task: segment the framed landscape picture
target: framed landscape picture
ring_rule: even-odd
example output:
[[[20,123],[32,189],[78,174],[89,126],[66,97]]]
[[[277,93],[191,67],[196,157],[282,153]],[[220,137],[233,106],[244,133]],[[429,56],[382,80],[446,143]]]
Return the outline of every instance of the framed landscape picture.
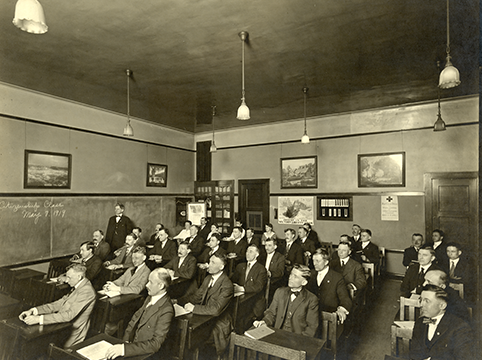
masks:
[[[281,161],[281,188],[317,188],[317,156],[312,156],[310,157],[282,158]]]
[[[71,189],[71,162],[72,156],[68,154],[49,152],[45,152],[29,150],[25,150],[24,177],[24,188],[39,189]]]
[[[405,152],[397,152],[395,153],[363,154],[358,155],[358,187],[405,187],[405,176],[406,172],[405,167]]]
[[[147,186],[152,187],[167,187],[167,165],[148,163],[147,166]]]

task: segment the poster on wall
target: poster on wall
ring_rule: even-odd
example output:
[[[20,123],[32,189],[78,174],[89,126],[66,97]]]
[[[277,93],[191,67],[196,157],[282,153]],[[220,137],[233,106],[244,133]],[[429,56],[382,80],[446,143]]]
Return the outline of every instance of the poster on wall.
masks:
[[[382,196],[381,199],[381,220],[384,221],[399,221],[399,213],[398,200],[398,196],[393,196],[390,195],[386,196]]]
[[[310,196],[287,196],[285,197],[278,197],[278,224],[302,224],[306,222],[313,224],[314,218],[314,213],[313,209],[314,197]]]
[[[198,225],[198,227],[201,223],[201,218],[206,217],[206,204],[204,203],[197,202],[195,203],[188,203],[187,206],[187,220],[191,221],[193,225]]]

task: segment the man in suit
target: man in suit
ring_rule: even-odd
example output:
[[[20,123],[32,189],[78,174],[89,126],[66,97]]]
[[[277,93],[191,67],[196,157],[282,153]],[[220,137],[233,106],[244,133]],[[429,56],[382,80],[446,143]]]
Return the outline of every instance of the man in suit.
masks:
[[[281,329],[303,335],[314,337],[319,324],[318,303],[318,298],[305,288],[310,277],[310,269],[304,265],[294,265],[290,274],[287,287],[277,289],[269,307],[265,312],[262,321],[256,321],[252,324],[256,327],[264,325],[273,326],[277,329]]]
[[[342,275],[346,284],[348,291],[354,291],[360,293],[366,286],[366,280],[364,271],[362,266],[356,261],[350,258],[351,250],[351,246],[350,242],[340,242],[337,249],[338,259],[335,259],[330,262],[330,268]]]
[[[110,246],[104,239],[104,235],[102,230],[98,229],[94,231],[93,236],[93,241],[95,246],[94,253],[94,254],[100,258],[102,262],[106,261],[108,256],[111,252],[110,250]]]
[[[427,359],[440,360],[462,359],[466,360],[475,359],[474,348],[477,346],[474,340],[473,331],[468,324],[461,319],[446,311],[447,303],[447,295],[445,291],[438,286],[428,285],[423,288],[421,295],[421,317],[416,320],[413,331],[410,354],[410,359],[418,360]]]
[[[106,233],[106,241],[110,246],[112,252],[122,247],[124,244],[125,239],[128,234],[132,233],[133,226],[131,220],[127,216],[123,215],[125,208],[123,204],[117,203],[115,206],[115,215],[109,219],[107,228]]]
[[[200,220],[199,233],[202,239],[206,240],[211,230],[210,225],[209,225],[206,217],[202,217]]]
[[[404,250],[404,254],[402,263],[406,267],[410,266],[413,262],[414,263],[418,262],[418,252],[419,250],[423,244],[423,235],[418,233],[414,233],[412,236],[412,246],[409,247]]]
[[[352,234],[353,236],[349,239],[352,243],[354,247],[355,243],[361,240],[361,236],[360,234],[361,230],[361,226],[357,224],[353,224],[352,227]]]
[[[433,263],[435,259],[435,254],[433,248],[429,245],[425,245],[418,251],[418,263],[411,264],[406,272],[403,280],[400,287],[400,295],[407,298],[411,296],[412,293],[420,294],[424,281],[424,277],[427,272],[431,270],[436,270],[440,268],[437,265]]]
[[[447,243],[448,242],[444,241],[444,236],[445,236],[443,231],[439,229],[435,229],[432,233],[432,241],[431,245],[435,252],[435,256],[436,258],[435,262],[439,267],[443,267],[448,261],[447,250]]]
[[[107,282],[102,289],[109,291],[119,292],[122,294],[140,294],[144,289],[148,281],[148,278],[151,271],[145,264],[146,256],[146,250],[142,247],[136,247],[133,251],[132,258],[133,266],[128,269],[122,276],[112,282]]]
[[[157,223],[155,226],[155,230],[153,234],[151,236],[149,240],[146,244],[146,246],[153,246],[158,238],[159,233],[159,229],[160,230],[164,228],[164,225],[160,223]]]
[[[255,244],[259,249],[260,247],[260,240],[255,234],[254,230],[251,228],[247,228],[246,231],[246,239],[248,246],[252,244]]]
[[[313,231],[311,224],[307,223],[302,224],[305,229],[307,233],[307,238],[314,242],[314,243],[317,249],[318,248],[320,244],[320,241],[317,233],[314,229]]]
[[[200,256],[204,249],[204,240],[199,234],[199,227],[193,224],[190,228],[190,237],[185,241],[188,241],[190,245],[192,250],[191,252],[194,257],[197,258]]]
[[[208,270],[209,275],[204,280],[199,289],[191,295],[187,295],[179,299],[178,303],[184,306],[185,310],[200,315],[208,315],[218,317],[213,330],[212,335],[218,356],[223,356],[228,343],[231,330],[231,326],[230,315],[224,311],[228,306],[233,296],[233,284],[223,270],[226,264],[226,257],[215,253],[210,259]]]
[[[227,248],[228,258],[234,258],[236,264],[246,261],[245,256],[246,250],[248,245],[246,240],[243,236],[244,229],[240,227],[236,226],[233,230],[232,235],[234,240],[229,242]]]
[[[285,269],[285,259],[282,254],[276,251],[277,247],[277,239],[270,238],[266,240],[265,246],[266,256],[263,264],[267,271],[268,276],[270,279],[270,286],[272,286],[276,283],[283,278]]]
[[[98,288],[94,284],[102,268],[102,262],[99,257],[94,254],[95,244],[91,241],[86,241],[80,245],[79,254],[75,254],[70,260],[69,262],[83,264],[86,268],[86,277],[97,290]],[[64,274],[59,277],[58,281],[62,283],[66,283],[66,275]]]
[[[207,247],[205,248],[203,252],[198,258],[198,267],[202,269],[207,269],[209,260],[214,253],[217,253],[221,255],[227,255],[226,250],[221,247],[220,246],[221,235],[219,234],[213,233],[207,243]]]
[[[148,282],[146,286],[149,295],[146,299],[143,305],[133,316],[127,327],[123,339],[125,343],[111,346],[107,351],[105,355],[106,359],[113,359],[120,356],[128,357],[133,356],[145,355],[158,352],[167,336],[174,313],[172,302],[167,293],[167,290],[171,282],[170,276],[167,270],[162,268],[157,268],[150,273]],[[159,359],[161,354],[157,354]]]
[[[312,263],[311,259],[312,253],[313,255],[316,250],[316,245],[314,241],[308,238],[308,233],[305,227],[299,227],[298,232],[299,243],[303,251],[304,256],[305,260],[305,265],[312,267]]]
[[[132,232],[133,233],[137,236],[137,241],[136,245],[143,247],[146,247],[146,242],[143,240],[142,235],[142,230],[141,228],[137,226],[138,227],[133,227]]]
[[[186,279],[193,279],[195,275],[196,271],[196,258],[190,254],[191,252],[191,248],[190,244],[186,241],[180,243],[177,254],[170,262],[166,264],[165,268],[170,270],[171,277],[176,277]]]
[[[96,293],[89,280],[85,277],[86,267],[80,264],[74,264],[69,267],[66,275],[68,284],[72,287],[71,292],[55,302],[35,307],[23,312],[19,316],[20,320],[24,321],[27,325],[33,325],[37,324],[44,325],[59,323],[63,323],[72,321],[72,331],[64,346],[68,348],[84,340],[90,325],[90,315],[93,309],[96,297]]]
[[[463,253],[460,244],[453,242],[451,242],[447,244],[447,252],[448,260],[443,268],[450,277],[450,282],[463,284],[464,288],[465,299],[469,302],[476,302],[476,293],[473,267],[471,265],[468,258],[462,255]]]
[[[304,264],[304,256],[302,247],[295,240],[296,234],[294,229],[290,228],[285,230],[285,238],[286,244],[285,251],[284,256],[285,254],[285,273],[290,275],[292,267],[296,264]]]
[[[169,232],[167,228],[163,228],[158,231],[158,236],[153,248],[149,250],[147,254],[148,256],[147,266],[152,270],[158,267],[162,267],[165,265],[176,256],[177,251],[175,242],[169,239]]]
[[[372,243],[371,240],[372,234],[371,230],[367,229],[362,229],[360,233],[361,241],[356,242],[354,246],[354,250],[358,257],[360,263],[371,263],[378,264],[380,255],[378,246]]]
[[[349,295],[342,275],[329,268],[330,256],[326,249],[320,248],[322,249],[317,249],[313,256],[314,270],[312,270],[311,277],[306,288],[318,297],[319,301],[319,307],[320,317],[322,311],[331,312],[336,312],[339,320],[343,324],[347,317],[352,306],[352,301]]]
[[[132,233],[126,236],[125,241],[125,245],[121,248],[116,251],[116,256],[113,260],[104,262],[104,266],[109,270],[122,269],[126,269],[133,266],[132,259],[132,254],[137,240],[137,236]]]

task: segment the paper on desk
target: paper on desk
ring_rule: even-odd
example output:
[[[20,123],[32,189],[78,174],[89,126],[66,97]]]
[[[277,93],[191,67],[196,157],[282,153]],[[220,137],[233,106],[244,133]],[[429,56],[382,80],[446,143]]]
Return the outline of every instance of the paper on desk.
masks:
[[[402,328],[413,329],[415,321],[394,321],[394,323],[398,326]]]
[[[57,277],[53,277],[55,278],[50,278],[50,282],[57,282],[59,278]]]
[[[108,296],[110,298],[121,295],[122,294],[118,291],[109,291],[101,290],[97,292],[99,293],[99,294]]]
[[[191,313],[188,311],[183,307],[177,304],[174,304],[175,317],[181,316],[187,314]]]
[[[106,358],[106,353],[108,349],[113,345],[105,340],[101,340],[101,341],[77,350],[77,353],[89,359],[90,360],[101,360]]]
[[[267,326],[266,325],[262,325],[262,326],[245,331],[244,335],[256,340],[260,339],[275,332],[275,331],[271,329]]]

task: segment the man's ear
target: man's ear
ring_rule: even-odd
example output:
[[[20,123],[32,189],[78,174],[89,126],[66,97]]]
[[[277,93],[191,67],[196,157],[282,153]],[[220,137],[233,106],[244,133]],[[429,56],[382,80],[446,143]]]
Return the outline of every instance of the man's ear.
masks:
[[[440,301],[440,302],[439,306],[441,310],[445,310],[447,306],[447,303],[444,301]]]
[[[302,285],[303,287],[307,285],[308,283],[308,281],[307,280],[303,278]]]

